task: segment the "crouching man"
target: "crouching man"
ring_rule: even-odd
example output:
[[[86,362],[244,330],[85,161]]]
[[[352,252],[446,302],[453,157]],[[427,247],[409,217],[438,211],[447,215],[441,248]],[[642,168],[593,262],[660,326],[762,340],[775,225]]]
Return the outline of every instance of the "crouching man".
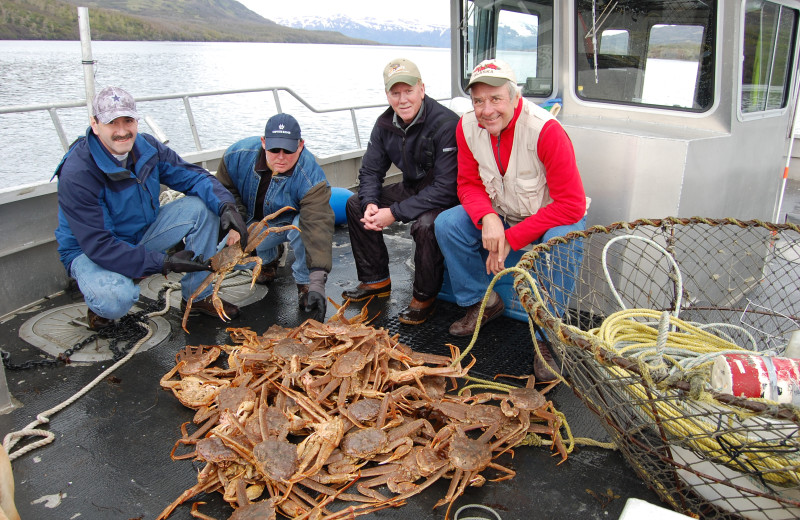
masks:
[[[75,279],[88,307],[87,324],[94,330],[110,325],[112,321],[125,315],[139,298],[139,287],[133,280],[152,274],[175,272],[186,273],[182,280],[182,308],[206,277],[210,268],[207,260],[215,253],[220,228],[238,231],[243,247],[247,241],[247,230],[230,193],[208,171],[187,162],[152,136],[138,132],[138,115],[134,98],[119,87],[105,87],[93,99],[93,117],[85,136],[76,141],[63,158],[55,173],[58,178],[58,226],[55,232],[60,257],[69,275]],[[192,312],[217,316],[210,295],[213,287],[209,287],[194,299]],[[159,203],[161,184],[187,195],[161,207]],[[232,319],[239,315],[239,309],[233,304],[223,301],[224,312]],[[185,249],[169,255],[165,252],[182,242]]]
[[[293,223],[300,231],[293,229],[278,233],[270,233],[256,248],[256,252],[264,263],[258,283],[267,283],[275,279],[279,256],[279,246],[286,242],[290,244],[295,256],[292,271],[298,290],[298,303],[301,309],[313,313],[313,318],[321,322],[325,320],[326,308],[325,282],[332,267],[332,248],[335,216],[330,204],[331,189],[323,171],[301,137],[301,129],[295,118],[288,114],[278,114],[267,120],[264,136],[255,136],[244,139],[230,146],[225,152],[217,173],[218,180],[234,195],[239,210],[247,222],[254,222],[287,206],[294,207],[294,211],[282,212],[270,226],[274,227]],[[228,243],[233,243],[237,238],[235,232],[229,234]]]
[[[474,68],[468,88],[474,110],[463,115],[456,129],[458,148],[458,194],[461,204],[440,214],[435,221],[435,233],[446,262],[453,292],[458,305],[466,308],[466,315],[452,324],[448,331],[455,336],[471,336],[476,328],[481,303],[493,275],[503,271],[508,252],[577,230],[585,230],[585,213],[588,205],[571,142],[560,123],[547,111],[521,97],[513,70],[502,60],[485,60]],[[552,255],[552,271],[560,277],[558,287],[545,288],[553,293],[559,312],[563,312],[568,297],[573,290],[583,253],[579,241]],[[499,295],[493,291],[484,310],[483,324],[503,314],[504,304]],[[537,381],[553,380],[554,376],[537,355],[533,369]],[[545,361],[554,369],[555,364],[551,354],[544,345],[540,345]]]
[[[459,117],[452,111],[426,95],[419,69],[410,60],[399,58],[386,65],[383,75],[386,94],[390,107],[376,119],[359,173],[359,192],[348,200],[346,207],[349,234],[360,283],[355,288],[343,291],[342,298],[358,302],[373,297],[387,297],[391,291],[388,252],[382,232],[395,221],[412,222],[410,232],[415,244],[413,292],[411,301],[398,317],[400,323],[418,325],[426,321],[434,311],[436,297],[442,287],[444,263],[433,229],[434,220],[440,212],[458,202],[456,194],[456,150],[454,130]],[[402,171],[402,182],[385,185],[384,180],[392,163]]]

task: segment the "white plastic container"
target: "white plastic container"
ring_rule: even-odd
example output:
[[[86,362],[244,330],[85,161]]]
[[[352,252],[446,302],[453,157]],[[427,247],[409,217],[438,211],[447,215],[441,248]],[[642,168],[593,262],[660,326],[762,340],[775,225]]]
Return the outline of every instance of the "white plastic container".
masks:
[[[800,330],[796,330],[791,333],[789,341],[785,349],[784,357],[795,359],[800,359]]]
[[[679,520],[690,519],[691,517],[654,505],[642,500],[634,498],[629,498],[626,502],[625,506],[618,520]]]

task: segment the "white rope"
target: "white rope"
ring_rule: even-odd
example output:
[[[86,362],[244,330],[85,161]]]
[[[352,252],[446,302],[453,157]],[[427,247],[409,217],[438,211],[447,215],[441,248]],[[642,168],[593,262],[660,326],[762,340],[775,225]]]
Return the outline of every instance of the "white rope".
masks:
[[[252,280],[252,275],[253,271],[249,269],[245,269],[241,270],[236,270],[226,277],[222,283],[220,287],[221,289],[243,285],[251,284]],[[244,277],[240,276],[242,275],[247,275]]]
[[[173,190],[164,190],[159,196],[159,205],[163,206],[173,201],[186,196],[181,192]]]
[[[671,264],[676,274],[677,290],[674,315],[677,319],[680,311],[683,289],[682,275],[676,262],[669,252],[653,240],[643,237],[635,235],[621,235],[612,239],[604,246],[602,254],[602,265],[607,282],[612,292],[618,303],[623,310],[627,309],[615,287],[609,272],[607,262],[607,252],[610,246],[615,242],[621,240],[641,240],[653,246],[661,252],[662,252]]]
[[[715,334],[733,343],[735,342],[731,336],[722,331],[716,329],[726,328],[730,328],[743,334],[747,337],[752,346],[749,350],[758,351],[758,345],[754,336],[745,328],[741,326],[729,323],[718,323],[702,324],[693,322],[689,322],[702,330],[710,330]]]
[[[51,432],[44,430],[36,429],[37,426],[49,423],[49,417],[62,410],[76,401],[104,379],[111,373],[128,361],[138,350],[142,345],[152,337],[154,328],[141,322],[136,323],[147,331],[146,335],[136,343],[124,357],[104,371],[70,398],[58,405],[37,415],[35,420],[22,429],[8,434],[4,437],[3,446],[8,454],[10,460],[14,460],[22,455],[54,441],[55,435]],[[170,309],[169,300],[171,291],[179,288],[180,284],[167,283],[166,304],[164,309],[145,315],[148,318],[165,314]],[[22,439],[31,436],[39,436],[44,438],[11,453],[12,448]]]
[[[459,508],[456,512],[454,516],[454,520],[487,520],[487,518],[483,516],[477,517],[468,517],[460,518],[460,514],[465,510],[470,509],[477,509],[485,511],[490,513],[498,520],[502,520],[499,514],[493,509],[487,506],[479,504],[468,504]]]
[[[718,355],[732,353],[741,353],[741,351],[727,350],[719,350],[708,353],[694,353],[683,348],[668,347],[668,333],[674,328],[670,326],[669,314],[664,310],[658,322],[646,321],[641,324],[658,329],[656,348],[645,346],[641,348],[630,348],[629,346],[638,344],[633,341],[621,341],[612,346],[617,349],[625,349],[623,357],[640,361],[654,370],[656,375],[663,375],[665,370],[670,374],[675,374],[678,370],[687,371],[711,360]],[[683,279],[679,266],[671,254],[659,244],[650,239],[635,235],[621,235],[610,240],[603,248],[601,262],[607,283],[618,304],[624,310],[628,310],[615,287],[609,271],[607,258],[610,245],[619,240],[641,240],[659,250],[669,261],[675,273],[676,289],[676,300],[673,315],[677,319],[681,310],[683,290]],[[765,355],[757,351],[757,340],[743,327],[729,323],[717,323],[703,324],[692,322],[685,322],[702,330],[710,331],[731,343],[735,343],[728,334],[724,334],[718,329],[729,328],[744,334],[752,345],[751,352],[758,355]],[[675,364],[667,371],[664,356],[669,356]]]
[[[663,253],[674,269],[677,286],[677,296],[673,315],[678,319],[681,308],[683,289],[683,283],[681,271],[678,265],[672,256],[662,246],[650,239],[635,235],[623,235],[611,239],[603,248],[601,261],[604,273],[607,283],[619,305],[623,310],[627,309],[614,285],[609,272],[607,258],[607,254],[611,244],[619,240],[628,239],[634,239],[641,240],[653,246]],[[687,322],[703,330],[708,329],[714,330],[717,335],[724,336],[731,342],[734,342],[729,335],[713,329],[728,328],[733,329],[745,335],[752,345],[751,350],[756,351],[758,345],[754,336],[747,331],[744,327],[729,323],[713,323],[705,324],[693,322]],[[655,326],[654,322],[644,322],[645,325]],[[661,325],[664,321],[663,315],[659,323]]]

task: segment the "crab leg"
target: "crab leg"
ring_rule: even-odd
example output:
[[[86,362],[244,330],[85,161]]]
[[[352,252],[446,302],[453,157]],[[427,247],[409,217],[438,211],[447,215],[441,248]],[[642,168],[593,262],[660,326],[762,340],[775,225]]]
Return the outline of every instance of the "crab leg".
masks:
[[[194,298],[198,296],[204,289],[210,285],[214,278],[218,274],[214,273],[210,273],[190,297],[187,301],[186,307],[183,318],[182,323],[182,327],[184,331],[188,334],[187,323],[191,308]]]
[[[218,488],[221,484],[215,464],[208,463],[198,476],[198,483],[185,491],[156,518],[156,520],[164,520],[169,517],[176,508],[183,503],[193,497],[201,493],[207,493],[213,491]]]

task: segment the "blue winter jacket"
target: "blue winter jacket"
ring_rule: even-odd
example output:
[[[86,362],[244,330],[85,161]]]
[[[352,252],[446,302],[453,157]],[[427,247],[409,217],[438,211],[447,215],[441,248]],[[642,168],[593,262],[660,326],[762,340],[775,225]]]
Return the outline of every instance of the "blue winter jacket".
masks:
[[[219,214],[222,203],[235,201],[232,196],[208,171],[183,160],[179,155],[149,134],[138,133],[127,165],[135,158],[132,172],[122,165],[105,148],[89,127],[85,136],[77,141],[64,156],[55,173],[59,178],[58,183],[59,224],[55,232],[61,260],[68,272],[72,261],[82,253],[101,267],[131,278],[137,278],[162,271],[165,253],[148,250],[138,244],[159,213],[159,195],[162,184],[182,193],[200,197],[213,212]]]
[[[264,200],[263,215],[268,215],[286,206],[292,206],[296,210],[283,212],[270,226],[291,223],[299,211],[299,227],[301,231],[301,239],[306,250],[306,262],[309,269],[322,269],[329,273],[332,265],[332,239],[334,228],[334,214],[330,204],[330,185],[322,169],[311,152],[304,147],[294,168],[288,172],[272,175]],[[222,184],[232,191],[247,223],[251,223],[254,219],[256,202],[261,175],[255,169],[264,153],[260,136],[252,136],[233,144],[225,151],[216,176]]]

